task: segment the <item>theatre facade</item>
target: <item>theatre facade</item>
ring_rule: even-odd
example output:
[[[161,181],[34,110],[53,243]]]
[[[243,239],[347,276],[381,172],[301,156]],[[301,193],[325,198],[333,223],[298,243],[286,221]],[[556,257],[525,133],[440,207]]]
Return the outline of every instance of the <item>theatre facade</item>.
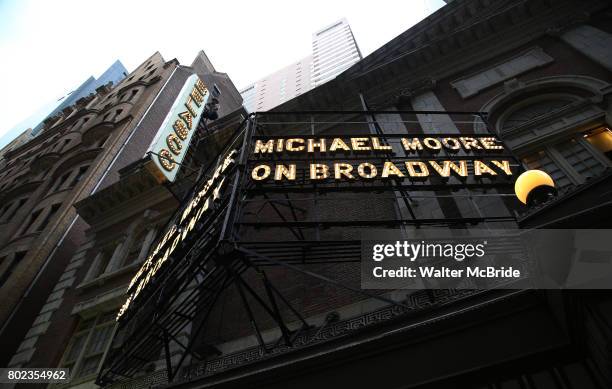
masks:
[[[469,283],[458,288],[362,289],[360,268],[362,241],[375,233],[415,234],[422,230],[457,231],[546,228],[609,228],[612,214],[612,55],[612,10],[607,2],[454,0],[330,81],[267,112],[247,114],[232,97],[230,82],[189,70],[177,81],[139,158],[119,170],[116,181],[74,204],[79,215],[87,224],[86,240],[67,262],[66,274],[79,264],[74,285],[50,320],[52,330],[39,335],[33,357],[20,366],[69,366],[74,380],[60,387],[99,386],[115,388],[173,387],[258,388],[356,387],[415,388],[606,388],[612,386],[612,295],[604,290],[485,289]],[[516,198],[515,181],[525,170],[544,170],[553,179],[556,193],[530,208]],[[199,109],[211,99],[215,84],[220,92],[218,117],[205,119]]]
[[[569,291],[461,288],[455,289],[396,290],[362,289],[360,282],[361,241],[374,231],[479,230],[530,228],[604,228],[609,225],[610,151],[610,45],[609,10],[604,2],[565,2],[457,1],[447,5],[328,83],[267,112],[253,114],[225,129],[224,143],[206,145],[219,149],[214,160],[186,194],[128,287],[118,319],[115,350],[109,351],[98,376],[98,384],[125,387],[164,385],[171,387],[258,387],[265,388],[329,386],[442,388],[451,387],[605,388],[610,385],[610,293],[596,290]],[[557,194],[531,208],[517,200],[514,184],[521,172],[536,168],[552,176]]]

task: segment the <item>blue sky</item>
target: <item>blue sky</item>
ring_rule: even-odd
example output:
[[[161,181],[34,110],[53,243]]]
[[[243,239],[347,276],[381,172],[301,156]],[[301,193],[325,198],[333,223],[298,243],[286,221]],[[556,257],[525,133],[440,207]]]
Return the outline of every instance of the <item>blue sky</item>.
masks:
[[[443,5],[443,0],[348,1],[344,0],[274,1],[270,0],[244,1],[235,0],[211,1],[63,0],[0,0],[0,56],[2,67],[0,74],[0,138],[13,128],[12,136],[21,132],[24,120],[76,87],[91,75],[97,77],[118,58],[130,72],[153,53],[159,50],[166,60],[177,58],[181,63],[188,64],[202,48],[218,70],[228,73],[239,89],[311,53],[311,33],[343,17],[348,19],[362,54],[367,55]]]

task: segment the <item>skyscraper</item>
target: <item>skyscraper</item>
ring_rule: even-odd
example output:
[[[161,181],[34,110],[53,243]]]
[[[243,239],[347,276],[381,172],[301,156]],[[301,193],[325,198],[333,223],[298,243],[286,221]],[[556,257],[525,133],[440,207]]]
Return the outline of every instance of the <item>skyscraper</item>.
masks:
[[[248,111],[266,111],[279,105],[332,79],[353,64],[359,61],[362,57],[347,20],[344,18],[312,34],[312,54],[251,84],[240,91],[244,101],[244,105]]]
[[[57,114],[65,108],[74,104],[79,99],[95,92],[96,88],[105,85],[111,81],[115,86],[128,75],[128,71],[118,59],[98,78],[91,76],[76,89],[70,92],[65,96],[59,99],[60,103],[45,117],[51,117]],[[32,135],[35,136],[42,130],[43,124],[43,119],[32,129]]]
[[[362,57],[355,40],[347,20],[344,18],[314,33],[312,37],[313,62],[312,87],[315,87],[328,81],[355,63],[359,61]]]
[[[64,108],[71,106],[78,100],[91,94],[96,92],[96,89],[111,82],[116,86],[129,73],[122,63],[117,59],[104,73],[97,78],[91,76],[76,88],[56,100],[45,105],[1,136],[0,137],[0,157],[10,150],[18,147],[41,133],[44,120],[55,116],[61,113]]]

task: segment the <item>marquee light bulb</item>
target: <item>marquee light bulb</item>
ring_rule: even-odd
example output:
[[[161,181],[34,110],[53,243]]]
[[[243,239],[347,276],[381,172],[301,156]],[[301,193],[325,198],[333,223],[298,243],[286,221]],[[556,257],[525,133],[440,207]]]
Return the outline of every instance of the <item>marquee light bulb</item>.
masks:
[[[524,204],[529,205],[533,200],[538,201],[534,196],[540,196],[544,193],[548,194],[555,191],[555,187],[553,179],[546,172],[539,170],[527,170],[518,177],[515,183],[515,193],[518,199]]]

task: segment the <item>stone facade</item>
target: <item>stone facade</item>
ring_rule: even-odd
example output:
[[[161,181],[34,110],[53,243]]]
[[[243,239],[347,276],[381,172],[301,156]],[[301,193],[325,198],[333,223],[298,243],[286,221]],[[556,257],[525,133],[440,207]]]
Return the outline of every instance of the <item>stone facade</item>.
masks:
[[[57,294],[46,297],[53,288],[54,293],[70,287],[74,281],[74,272],[67,276],[62,274],[70,259],[66,252],[72,252],[82,244],[82,226],[73,207],[75,202],[90,195],[113,168],[115,156],[120,153],[126,140],[176,64],[171,62],[166,63],[159,54],[155,54],[133,72],[128,79],[115,86],[109,85],[99,88],[96,93],[81,99],[74,105],[65,109],[60,116],[48,120],[42,134],[5,155],[6,165],[0,178],[0,193],[4,207],[2,212],[0,244],[1,269],[3,280],[0,290],[3,296],[3,303],[0,309],[0,320],[3,324],[2,334],[7,351],[12,349],[11,344],[25,335],[27,324],[35,320],[37,312],[46,313],[56,310],[62,298]],[[24,363],[23,358],[14,358],[13,365]],[[11,357],[9,352],[2,357]]]
[[[612,136],[610,129],[612,74],[609,67],[610,7],[604,2],[592,1],[583,3],[540,1],[453,1],[326,84],[285,103],[273,111],[350,110],[378,109],[386,113],[372,114],[383,134],[479,132],[484,123],[463,123],[457,112],[483,112],[490,126],[518,158],[524,168],[545,170],[554,177],[560,194],[538,209],[517,208],[516,199],[490,196],[477,200],[479,210],[486,215],[512,202],[519,211],[515,220],[523,227],[609,228],[612,211],[607,197],[611,183],[611,151],[598,140]],[[448,310],[433,308],[437,301],[447,303],[451,297],[419,295],[426,300],[414,305],[424,312],[415,319],[384,307],[298,274],[274,270],[265,270],[288,299],[306,313],[308,323],[330,338],[314,341],[305,334],[294,348],[282,346],[266,355],[259,346],[235,291],[226,293],[207,331],[206,342],[222,352],[190,365],[170,387],[260,388],[303,387],[469,387],[604,388],[612,384],[610,344],[610,331],[592,326],[609,327],[611,321],[605,310],[610,303],[610,293],[566,293],[526,291],[457,299]],[[438,199],[420,200],[415,212],[441,217],[468,214],[458,192],[440,191]],[[312,264],[308,269],[355,286],[356,268],[329,264],[324,270]],[[326,208],[321,201],[320,212],[327,217],[352,217],[350,207]],[[262,318],[263,336],[271,342],[281,336]],[[338,313],[340,321],[329,326],[322,318],[326,310]],[[447,115],[406,113],[413,110],[448,111]],[[420,294],[394,296],[395,301],[410,302]],[[138,380],[116,383],[116,387],[138,387]],[[264,239],[266,231],[255,231],[253,236]],[[165,375],[156,375],[156,382],[164,383]],[[387,324],[375,324],[382,314]],[[331,227],[320,236],[332,236]],[[330,133],[338,133],[342,128],[329,128]],[[359,208],[357,197],[352,208]]]
[[[146,257],[147,250],[159,228],[177,206],[172,190],[160,185],[148,171],[132,167],[139,164],[186,78],[195,72],[213,89],[213,84],[221,94],[219,115],[224,115],[241,107],[241,97],[227,76],[216,71],[204,53],[200,52],[190,67],[180,66],[176,60],[167,62],[157,53],[148,59],[116,86],[110,85],[98,89],[97,94],[81,100],[53,122],[49,122],[41,135],[9,153],[7,166],[0,185],[3,190],[0,194],[8,205],[3,214],[1,264],[4,276],[2,313],[6,315],[2,338],[6,366],[56,366],[66,359],[63,355],[74,331],[82,322],[106,312],[116,310],[123,300],[127,281]],[[92,380],[91,375],[79,381],[84,384]],[[22,248],[28,253],[22,257],[16,257]],[[18,203],[22,197],[28,201]]]

